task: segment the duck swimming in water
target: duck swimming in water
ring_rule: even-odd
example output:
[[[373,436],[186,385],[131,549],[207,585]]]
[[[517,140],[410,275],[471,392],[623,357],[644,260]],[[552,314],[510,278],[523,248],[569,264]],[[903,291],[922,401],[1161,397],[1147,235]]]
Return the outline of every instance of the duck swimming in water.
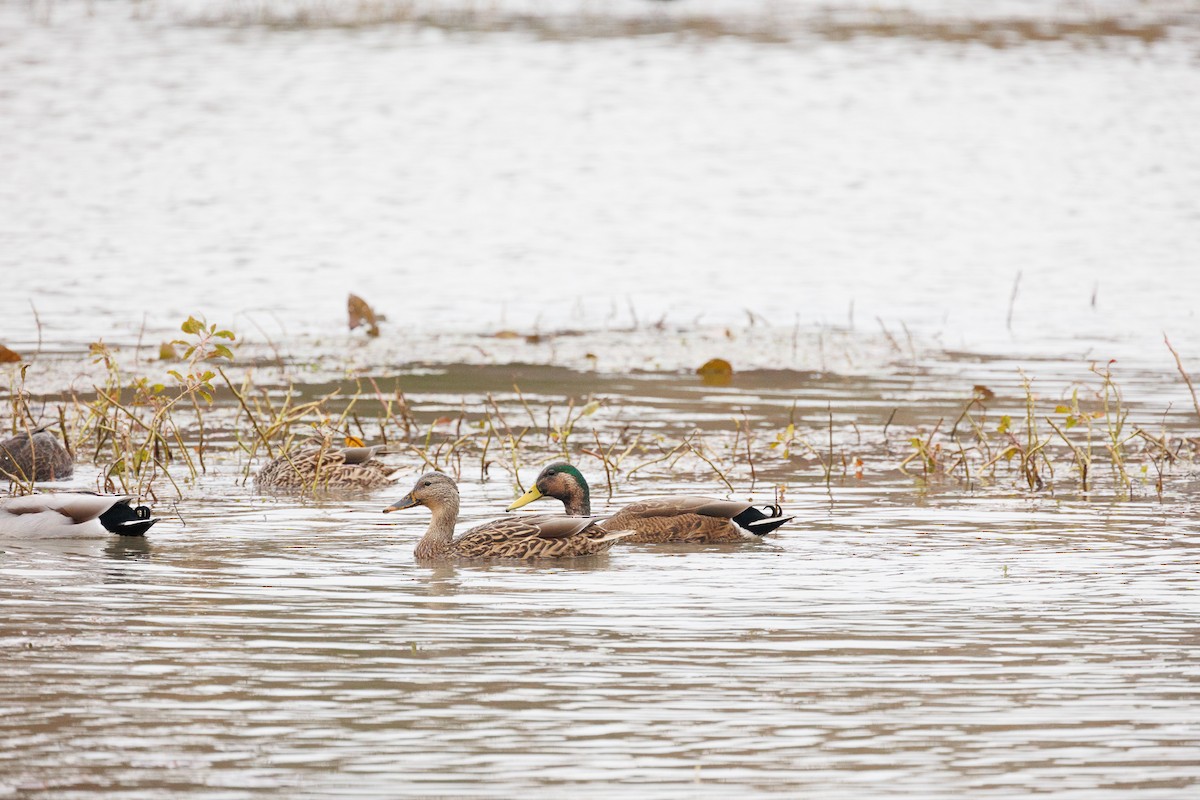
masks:
[[[19,483],[63,480],[71,477],[73,473],[73,459],[61,442],[45,428],[38,428],[30,431],[21,432],[0,442],[0,476]]]
[[[328,491],[371,490],[393,483],[393,475],[401,467],[389,466],[375,457],[388,451],[384,445],[347,447],[308,447],[282,455],[265,465],[255,476],[255,485],[261,490],[301,491],[318,489]]]
[[[601,528],[593,518],[544,515],[504,517],[472,528],[455,538],[454,533],[460,505],[458,488],[452,478],[439,472],[429,472],[418,478],[411,491],[398,501],[383,510],[387,513],[423,505],[432,511],[432,520],[424,536],[416,546],[415,555],[418,560],[435,560],[453,558],[559,558],[594,555],[605,552],[618,540],[632,533],[612,526]]]
[[[732,542],[769,534],[793,518],[783,516],[779,505],[766,506],[761,510],[748,502],[730,501],[691,495],[679,495],[640,500],[622,508],[601,523],[604,528],[634,530],[635,534],[622,541],[640,543],[689,542],[700,543]],[[590,515],[590,492],[587,482],[577,468],[564,461],[546,466],[538,476],[532,489],[509,506],[507,510],[512,511],[547,496],[562,501],[568,515]]]
[[[103,495],[81,492],[63,492],[38,494],[0,499],[0,535],[11,535],[50,538],[96,535],[111,533],[127,536],[142,536],[158,521],[147,506],[131,507],[132,496],[123,495]]]

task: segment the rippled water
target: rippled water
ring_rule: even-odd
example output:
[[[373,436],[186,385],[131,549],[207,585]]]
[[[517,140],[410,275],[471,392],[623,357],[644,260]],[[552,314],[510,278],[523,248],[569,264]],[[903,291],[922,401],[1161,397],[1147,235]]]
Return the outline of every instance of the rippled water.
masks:
[[[425,513],[379,514],[405,487],[354,500],[263,498],[239,482],[241,465],[218,457],[145,540],[0,541],[0,797],[795,797],[1189,797],[1200,784],[1200,555],[1191,461],[1179,465],[1162,496],[1136,475],[1131,500],[1083,499],[1067,480],[1027,497],[1008,476],[993,484],[914,479],[895,470],[906,436],[955,418],[976,383],[996,392],[993,413],[1023,414],[1022,367],[1046,403],[1093,379],[1087,364],[1115,357],[1134,423],[1195,434],[1191,401],[1160,338],[1166,329],[1192,366],[1199,354],[1200,152],[1196,34],[1174,16],[1154,35],[1033,36],[1001,46],[961,19],[1125,14],[1145,20],[1172,3],[988,6],[898,0],[882,4],[954,21],[956,35],[861,7],[856,30],[802,26],[794,37],[559,35],[403,24],[281,28],[192,15],[196,4],[53,3],[0,5],[0,341],[32,357],[26,386],[40,397],[91,387],[86,344],[103,336],[141,373],[163,368],[146,358],[193,311],[235,326],[259,383],[319,396],[347,374],[399,380],[423,423],[521,387],[534,404],[598,394],[613,401],[590,421],[607,436],[629,425],[674,438],[742,416],[768,431],[790,422],[816,441],[832,416],[838,451],[864,459],[863,477],[826,480],[813,457],[734,471],[737,490],[765,503],[779,484],[796,521],[776,536],[737,547],[627,546],[575,563],[415,566],[411,556]],[[724,494],[711,473],[657,473],[617,485],[616,501],[676,491]],[[499,513],[515,488],[498,467],[486,483],[464,474],[464,515],[475,522]],[[390,316],[378,342],[346,337],[343,307],[353,289]],[[690,372],[711,355],[729,356],[738,374],[731,388],[701,386]],[[93,486],[97,468],[83,464],[72,486]],[[402,485],[422,467],[408,455]]]
[[[410,550],[424,520],[375,515],[385,499],[298,510],[284,503],[181,504],[188,528],[163,525],[148,539],[5,548],[3,783],[18,796],[199,794],[269,795],[454,796],[574,795],[701,796],[815,792],[825,796],[1010,796],[1035,790],[1070,796],[1176,797],[1200,780],[1196,702],[1198,544],[1190,502],[1111,505],[914,496],[907,489],[876,487],[862,491],[804,492],[791,501],[800,518],[780,536],[742,547],[629,547],[567,565],[414,566]],[[466,507],[471,516],[491,515],[507,498],[472,492]]]

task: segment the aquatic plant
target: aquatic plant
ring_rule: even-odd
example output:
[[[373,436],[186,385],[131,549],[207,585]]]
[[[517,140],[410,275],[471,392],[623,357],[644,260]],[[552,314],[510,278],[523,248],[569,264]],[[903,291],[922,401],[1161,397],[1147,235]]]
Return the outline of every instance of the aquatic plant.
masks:
[[[891,473],[910,476],[925,487],[1014,488],[1032,494],[1076,489],[1086,496],[1101,490],[1129,498],[1143,487],[1161,495],[1173,475],[1188,473],[1194,441],[1172,430],[1173,418],[1133,418],[1112,363],[1090,366],[1090,378],[1069,386],[1053,401],[1038,397],[1034,378],[1018,371],[1020,395],[1005,398],[979,384],[951,411],[895,406],[880,425],[829,402],[802,415],[795,400],[785,414],[730,395],[730,414],[664,423],[640,416],[646,402],[577,391],[531,395],[515,384],[508,390],[464,395],[456,407],[442,399],[414,404],[404,390],[410,379],[347,369],[341,380],[315,385],[296,377],[307,365],[291,365],[276,378],[267,362],[236,357],[243,343],[234,333],[192,316],[180,326],[182,337],[168,343],[173,360],[140,360],[99,341],[88,352],[96,371],[88,391],[36,392],[26,385],[26,369],[13,367],[3,404],[12,431],[55,423],[67,447],[102,468],[98,488],[153,494],[168,483],[178,495],[196,476],[235,465],[245,483],[262,463],[303,447],[325,452],[352,442],[387,445],[388,452],[413,468],[510,482],[518,494],[524,491],[523,472],[552,460],[595,461],[610,497],[629,481],[669,475],[715,482],[731,495],[758,492],[764,481],[778,495],[791,482],[818,481],[828,488]],[[895,430],[908,442],[902,453],[894,452]],[[325,490],[316,479],[308,491]]]

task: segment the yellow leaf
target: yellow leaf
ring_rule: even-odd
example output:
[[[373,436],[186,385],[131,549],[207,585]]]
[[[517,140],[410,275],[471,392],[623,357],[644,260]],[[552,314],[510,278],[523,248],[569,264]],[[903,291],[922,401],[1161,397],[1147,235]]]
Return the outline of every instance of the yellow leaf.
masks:
[[[727,386],[732,383],[733,369],[728,361],[718,358],[712,358],[696,370],[705,385],[720,386]]]

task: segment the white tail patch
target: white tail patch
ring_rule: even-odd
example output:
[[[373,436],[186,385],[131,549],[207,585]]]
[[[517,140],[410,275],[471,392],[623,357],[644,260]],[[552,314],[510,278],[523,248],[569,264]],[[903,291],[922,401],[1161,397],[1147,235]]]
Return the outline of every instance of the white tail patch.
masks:
[[[766,527],[768,528],[777,527],[795,518],[793,517],[775,516],[749,523],[747,527],[751,529]]]

